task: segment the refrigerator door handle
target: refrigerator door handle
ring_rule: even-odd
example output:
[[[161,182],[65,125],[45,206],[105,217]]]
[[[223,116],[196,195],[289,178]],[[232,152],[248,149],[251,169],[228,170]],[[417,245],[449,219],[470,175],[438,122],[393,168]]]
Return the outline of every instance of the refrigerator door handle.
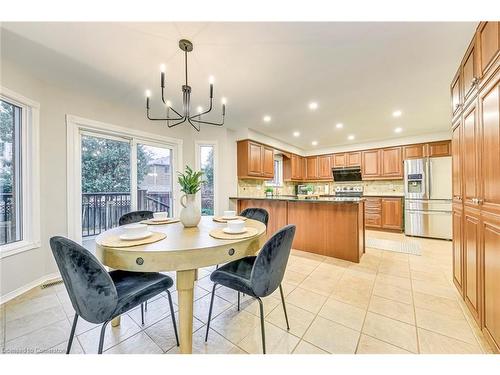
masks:
[[[428,198],[431,199],[432,197],[432,176],[433,178],[432,171],[432,161],[429,157],[428,162],[428,172],[427,176],[428,186]]]

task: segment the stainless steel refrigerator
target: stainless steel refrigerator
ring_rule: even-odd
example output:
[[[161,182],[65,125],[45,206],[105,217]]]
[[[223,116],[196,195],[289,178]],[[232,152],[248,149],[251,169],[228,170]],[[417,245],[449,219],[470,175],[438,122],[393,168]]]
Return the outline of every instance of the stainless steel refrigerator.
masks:
[[[419,159],[405,160],[404,169],[405,197],[405,235],[444,239],[452,239],[452,161],[451,157],[439,157],[437,158],[423,158]]]

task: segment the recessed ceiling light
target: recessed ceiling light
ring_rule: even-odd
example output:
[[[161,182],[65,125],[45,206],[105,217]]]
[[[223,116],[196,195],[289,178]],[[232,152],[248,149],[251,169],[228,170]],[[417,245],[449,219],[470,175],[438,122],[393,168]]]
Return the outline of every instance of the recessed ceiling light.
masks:
[[[394,132],[399,133],[401,133],[403,129],[400,127],[398,127],[394,129]]]
[[[400,117],[402,115],[402,111],[398,110],[397,110],[393,112],[392,115],[394,117]]]
[[[341,123],[337,123],[336,126],[337,129],[342,129],[344,125]]]
[[[309,105],[309,109],[314,110],[316,110],[318,107],[318,103],[316,102],[310,102]]]
[[[317,146],[318,145],[318,141],[313,141],[310,143],[314,146]]]
[[[266,122],[270,122],[271,120],[271,116],[267,115],[263,117],[263,121]]]
[[[294,132],[293,133],[294,138],[295,137],[299,137],[300,136],[300,132],[296,131]]]
[[[354,135],[350,135],[346,138],[349,140],[354,140],[355,138],[355,136]]]

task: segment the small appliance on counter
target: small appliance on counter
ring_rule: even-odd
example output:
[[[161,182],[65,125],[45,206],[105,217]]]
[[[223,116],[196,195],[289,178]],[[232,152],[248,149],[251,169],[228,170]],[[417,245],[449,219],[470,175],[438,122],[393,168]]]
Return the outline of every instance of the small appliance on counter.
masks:
[[[362,197],[363,195],[363,187],[358,185],[359,186],[354,186],[344,185],[342,186],[337,186],[335,189],[335,196],[338,197]]]

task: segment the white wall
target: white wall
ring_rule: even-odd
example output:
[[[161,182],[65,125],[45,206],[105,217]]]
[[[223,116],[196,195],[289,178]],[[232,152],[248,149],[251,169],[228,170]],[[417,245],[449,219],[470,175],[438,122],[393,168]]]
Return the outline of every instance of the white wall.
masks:
[[[66,179],[66,128],[65,115],[69,114],[156,134],[183,139],[183,163],[194,167],[194,143],[196,139],[217,141],[219,146],[219,195],[218,210],[227,209],[229,194],[233,195],[236,191],[236,164],[235,157],[224,157],[224,155],[237,155],[233,132],[224,128],[204,127],[199,134],[186,125],[171,129],[157,123],[153,123],[144,118],[143,108],[128,108],[122,105],[118,99],[114,101],[91,92],[82,93],[77,90],[61,87],[45,81],[38,75],[2,55],[0,75],[0,85],[40,103],[40,175],[41,247],[0,259],[0,296],[9,297],[26,286],[38,282],[48,275],[54,274],[57,270],[48,244],[49,238],[55,235],[67,235],[67,227],[66,206],[67,202]]]

